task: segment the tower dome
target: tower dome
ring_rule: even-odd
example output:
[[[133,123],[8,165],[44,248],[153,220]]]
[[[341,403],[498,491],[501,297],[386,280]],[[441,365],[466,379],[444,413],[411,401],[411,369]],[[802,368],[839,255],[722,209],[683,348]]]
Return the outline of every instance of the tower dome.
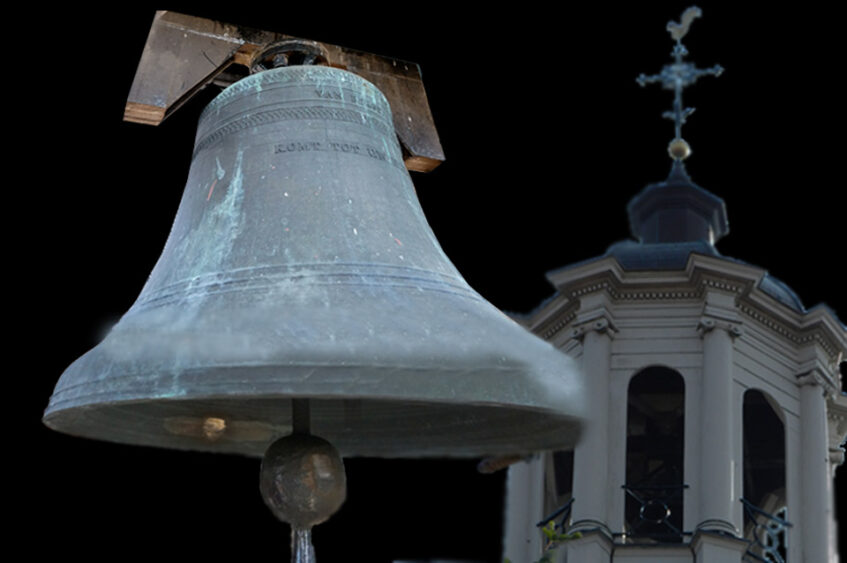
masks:
[[[509,469],[509,514],[533,514],[528,527],[507,523],[506,556],[515,561],[538,559],[526,550],[537,531],[529,528],[537,522],[557,530],[563,561],[606,561],[627,558],[655,561],[733,563],[755,559],[765,561],[832,561],[836,553],[832,482],[833,468],[843,462],[843,444],[847,430],[847,397],[841,390],[840,361],[847,353],[847,328],[825,305],[806,309],[797,294],[762,268],[722,255],[714,245],[730,231],[724,199],[693,183],[682,161],[693,153],[680,131],[693,110],[682,105],[682,90],[702,75],[720,75],[719,65],[703,71],[682,59],[688,53],[681,41],[700,9],[690,8],[667,28],[675,42],[672,62],[656,75],[637,78],[642,85],[655,82],[674,92],[673,109],[663,114],[674,122],[675,134],[667,149],[673,161],[666,180],[646,186],[627,207],[632,238],[611,244],[603,255],[549,272],[547,277],[557,292],[522,319],[526,326],[581,363],[588,387],[588,411],[592,414],[582,439],[573,452],[562,451]]]

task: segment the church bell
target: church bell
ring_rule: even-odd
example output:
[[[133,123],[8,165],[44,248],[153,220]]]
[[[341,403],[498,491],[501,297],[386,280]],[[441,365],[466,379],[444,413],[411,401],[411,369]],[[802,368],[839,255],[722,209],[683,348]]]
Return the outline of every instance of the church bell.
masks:
[[[255,73],[231,85],[209,104],[200,118],[188,181],[168,241],[137,301],[100,344],[77,360],[61,375],[43,419],[49,427],[66,433],[124,443],[261,456],[274,440],[292,433],[295,402],[306,399],[309,432],[334,444],[343,456],[415,457],[516,454],[574,445],[583,411],[583,385],[572,361],[498,311],[467,284],[442,251],[421,210],[395,134],[389,103],[376,87],[357,74],[326,66],[288,66]]]

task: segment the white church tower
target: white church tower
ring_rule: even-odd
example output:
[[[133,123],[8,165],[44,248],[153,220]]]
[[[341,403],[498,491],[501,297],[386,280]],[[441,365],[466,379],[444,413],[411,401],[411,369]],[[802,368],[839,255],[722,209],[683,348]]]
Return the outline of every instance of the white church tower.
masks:
[[[681,40],[699,9],[688,8],[679,23],[667,26],[676,42],[674,62],[657,75],[638,79],[644,84],[655,81],[676,92],[671,117],[676,123],[676,136],[668,148],[674,161],[668,179],[645,189],[631,200],[628,209],[633,239],[616,243],[603,255],[547,274],[557,293],[522,321],[530,330],[582,362],[592,416],[575,451],[553,453],[511,466],[508,481],[505,556],[514,563],[538,561],[546,540],[537,526],[552,522],[558,534],[580,532],[581,538],[564,541],[546,555],[550,561],[577,563],[738,563],[745,561],[824,563],[838,560],[833,507],[833,471],[844,459],[842,444],[847,434],[847,398],[842,391],[839,365],[847,350],[847,329],[825,305],[806,310],[797,295],[763,269],[720,254],[714,244],[729,231],[724,201],[691,181],[682,162],[690,151],[680,131],[690,110],[682,106],[681,90],[704,74],[720,74],[720,67],[702,70],[682,60],[686,52]]]

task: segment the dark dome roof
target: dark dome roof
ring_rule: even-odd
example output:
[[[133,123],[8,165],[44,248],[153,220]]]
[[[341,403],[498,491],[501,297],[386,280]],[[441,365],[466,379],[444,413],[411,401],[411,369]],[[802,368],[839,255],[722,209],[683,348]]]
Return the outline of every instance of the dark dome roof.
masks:
[[[742,264],[749,263],[721,255],[713,245],[703,240],[687,242],[659,243],[650,244],[637,242],[632,240],[624,240],[613,244],[607,250],[603,257],[613,256],[624,270],[679,270],[684,269],[691,253],[716,257]],[[797,294],[783,282],[766,273],[759,284],[761,290],[781,303],[799,312],[806,312],[805,308]]]
[[[719,197],[693,183],[681,161],[675,161],[667,178],[662,182],[651,184],[630,200],[628,207],[630,230],[634,237],[644,243],[669,243],[690,242],[703,240],[713,244],[729,232],[729,228],[724,201]]]
[[[600,258],[614,257],[624,270],[631,271],[644,270],[684,270],[691,253],[715,257],[742,264],[746,262],[721,255],[714,245],[715,241],[728,233],[728,222],[724,200],[693,183],[681,162],[675,161],[666,181],[649,185],[632,199],[628,206],[631,233],[638,240],[624,240],[612,244]],[[806,310],[797,294],[783,282],[765,273],[759,285],[761,290],[779,302],[802,314]],[[594,258],[567,266],[566,269],[598,259]]]

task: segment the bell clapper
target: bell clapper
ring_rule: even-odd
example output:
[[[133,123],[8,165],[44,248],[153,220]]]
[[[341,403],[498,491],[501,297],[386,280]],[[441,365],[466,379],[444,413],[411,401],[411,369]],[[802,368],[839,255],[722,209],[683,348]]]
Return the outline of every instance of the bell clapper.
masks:
[[[292,427],[293,433],[274,442],[268,447],[262,461],[260,480],[260,489],[265,502],[277,518],[290,524],[291,528],[291,563],[314,563],[315,555],[311,540],[311,527],[329,519],[338,509],[346,498],[346,477],[342,459],[337,449],[325,440],[310,434],[310,412],[308,399],[292,399]]]

